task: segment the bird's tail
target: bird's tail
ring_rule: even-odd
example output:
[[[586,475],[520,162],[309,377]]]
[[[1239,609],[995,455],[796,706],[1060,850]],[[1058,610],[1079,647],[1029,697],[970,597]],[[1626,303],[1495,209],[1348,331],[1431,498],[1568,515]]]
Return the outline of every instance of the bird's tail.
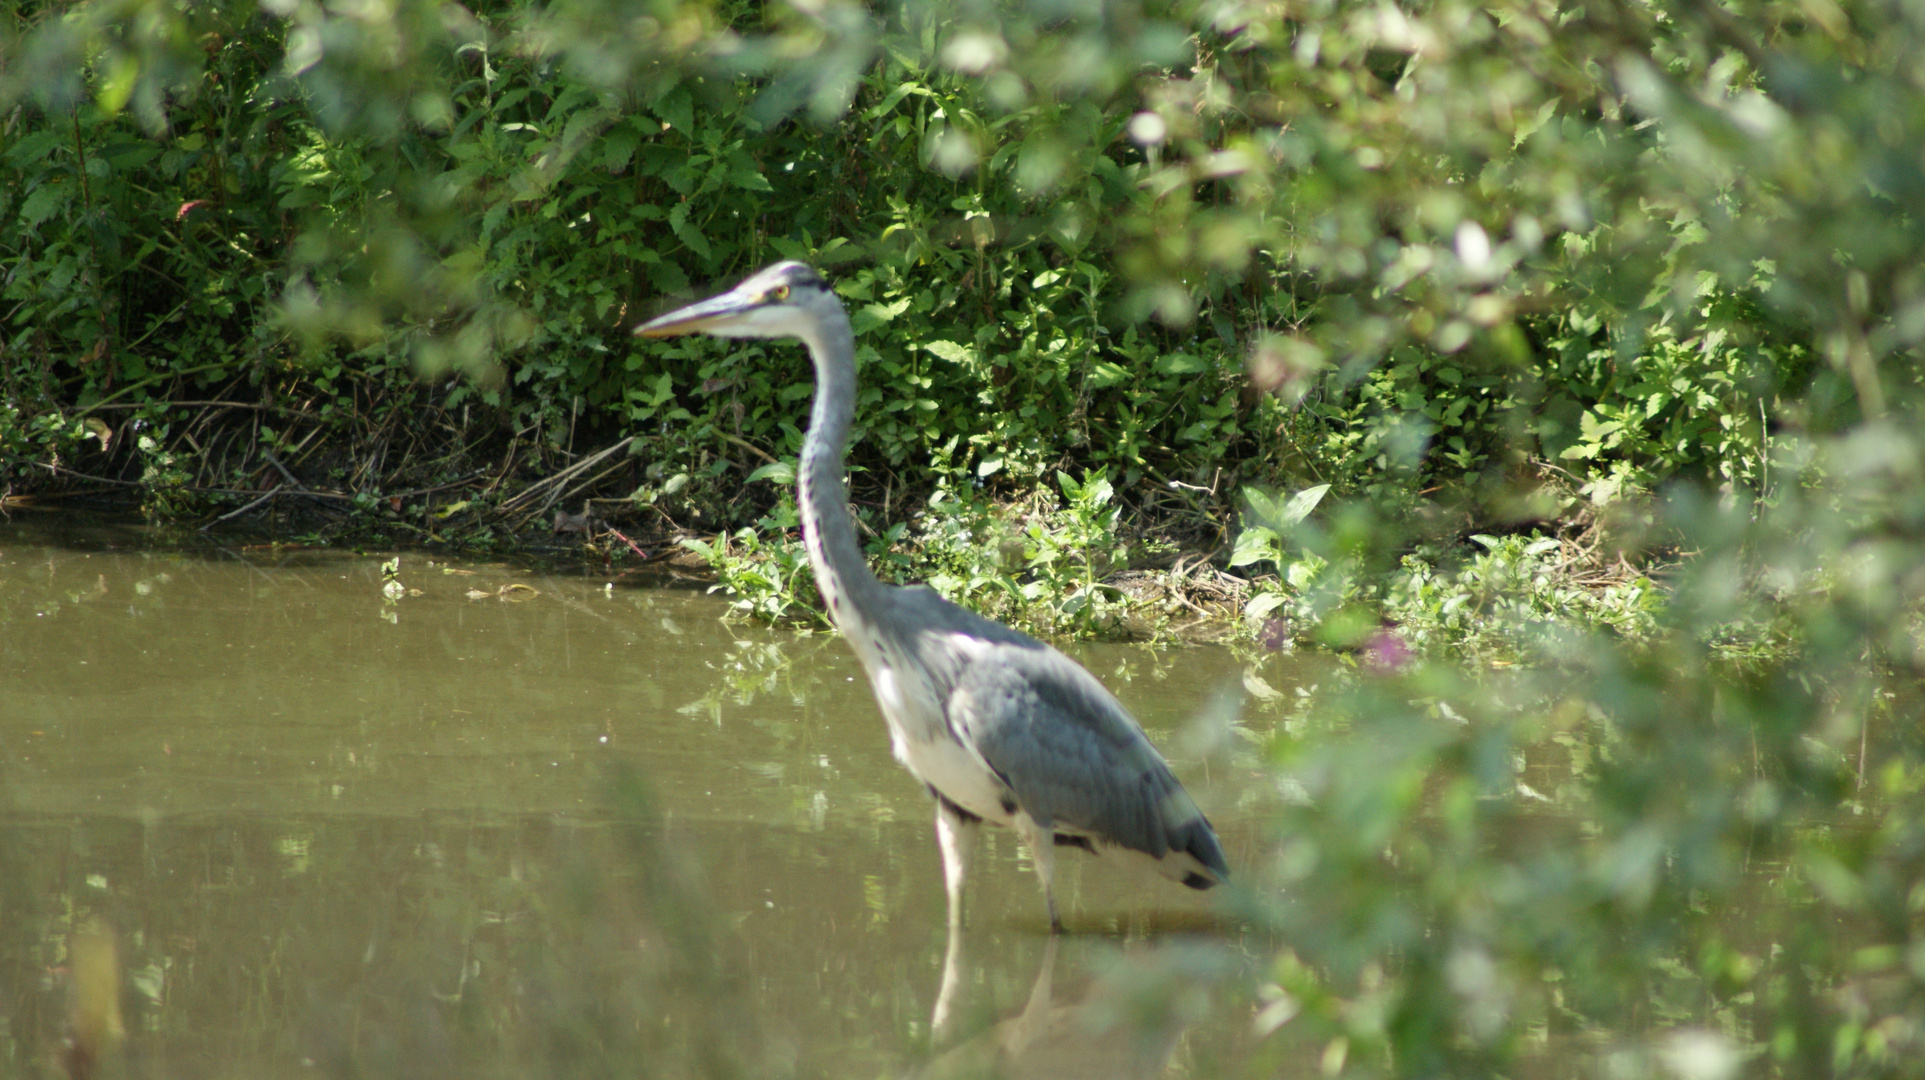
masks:
[[[1186,792],[1172,780],[1173,787],[1165,796],[1162,808],[1165,825],[1166,854],[1158,858],[1158,868],[1161,873],[1191,888],[1208,889],[1228,879],[1229,871],[1226,858],[1210,823]]]

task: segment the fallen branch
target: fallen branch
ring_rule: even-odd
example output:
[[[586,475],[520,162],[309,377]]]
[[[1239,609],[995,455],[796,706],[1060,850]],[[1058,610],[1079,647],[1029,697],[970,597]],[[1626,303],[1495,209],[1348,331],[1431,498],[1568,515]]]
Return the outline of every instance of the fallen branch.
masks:
[[[221,515],[201,527],[200,531],[204,532],[221,522],[240,516],[269,501],[282,491],[281,487],[277,486],[245,505],[237,509]]]
[[[262,454],[287,481],[291,485],[300,493],[309,493],[308,489],[298,481],[288,469],[271,450],[262,447]]]
[[[93,482],[126,487],[144,487],[145,485],[139,482],[119,480],[82,473],[56,464],[48,463],[38,463],[55,473],[66,475]]]
[[[628,546],[640,557],[646,561],[649,557],[648,553],[622,532],[611,527],[604,526],[604,530],[621,540]]]
[[[549,477],[534,483],[503,502],[499,511],[504,516],[518,511],[543,491],[556,488],[536,509],[537,514],[560,497],[559,487],[613,454],[626,449],[633,441],[636,436],[629,436],[607,448]]]

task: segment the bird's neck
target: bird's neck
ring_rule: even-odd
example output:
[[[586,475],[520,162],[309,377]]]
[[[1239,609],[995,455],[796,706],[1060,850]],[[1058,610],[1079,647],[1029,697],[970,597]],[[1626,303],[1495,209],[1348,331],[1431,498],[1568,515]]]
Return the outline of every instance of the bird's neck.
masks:
[[[810,425],[804,441],[798,478],[798,499],[804,539],[819,589],[832,619],[839,626],[875,607],[870,602],[882,586],[869,570],[857,539],[844,485],[844,450],[854,411],[856,373],[853,358],[853,335],[848,321],[839,310],[816,329],[818,334],[805,339],[816,369],[816,387]]]

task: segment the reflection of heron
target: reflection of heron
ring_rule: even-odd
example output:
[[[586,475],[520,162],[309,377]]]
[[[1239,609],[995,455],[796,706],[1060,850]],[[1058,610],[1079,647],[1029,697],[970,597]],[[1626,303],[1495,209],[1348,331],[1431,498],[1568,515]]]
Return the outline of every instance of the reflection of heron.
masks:
[[[961,1033],[957,989],[962,983],[962,931],[952,931],[944,963],[943,982],[932,1027],[932,1043],[942,1051],[912,1074],[919,1080],[952,1080],[992,1076],[1012,1080],[1150,1080],[1166,1073],[1170,1056],[1187,1025],[1175,1009],[1154,1016],[1131,1016],[1127,991],[1100,982],[1092,989],[1058,1002],[1053,984],[1060,937],[1049,938],[1035,982],[1021,1010],[973,1033]]]
[[[823,600],[863,664],[891,732],[894,754],[934,795],[952,929],[961,923],[961,890],[976,828],[984,820],[1015,828],[1028,844],[1045,893],[1052,930],[1061,929],[1052,889],[1054,845],[1147,857],[1160,872],[1193,888],[1209,888],[1228,876],[1224,855],[1209,824],[1125,709],[1090,673],[1052,648],[946,601],[927,588],[882,586],[865,563],[844,498],[843,450],[855,407],[855,372],[852,329],[841,304],[820,274],[800,263],[784,262],[761,271],[727,293],[658,317],[635,331],[651,338],[699,331],[726,337],[802,339],[816,367],[817,391],[799,468],[798,495],[804,538]]]

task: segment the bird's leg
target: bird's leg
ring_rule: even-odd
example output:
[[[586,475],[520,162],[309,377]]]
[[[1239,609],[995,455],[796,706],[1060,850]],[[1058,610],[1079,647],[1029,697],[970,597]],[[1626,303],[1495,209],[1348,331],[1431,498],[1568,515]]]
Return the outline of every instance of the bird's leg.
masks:
[[[1016,827],[1031,851],[1033,863],[1044,891],[1052,935],[1061,933],[1063,928],[1053,896],[1054,844],[1053,828],[1036,821],[1027,814],[1019,813],[1015,819]]]
[[[952,1033],[950,1029],[955,1017],[955,1007],[961,985],[961,968],[964,946],[964,935],[961,926],[952,919],[948,932],[940,988],[932,1011],[931,1034],[932,1049],[948,1042]]]
[[[959,935],[962,924],[963,887],[981,820],[965,816],[939,797],[936,802],[935,826],[943,863],[948,900],[948,924],[952,939]]]

